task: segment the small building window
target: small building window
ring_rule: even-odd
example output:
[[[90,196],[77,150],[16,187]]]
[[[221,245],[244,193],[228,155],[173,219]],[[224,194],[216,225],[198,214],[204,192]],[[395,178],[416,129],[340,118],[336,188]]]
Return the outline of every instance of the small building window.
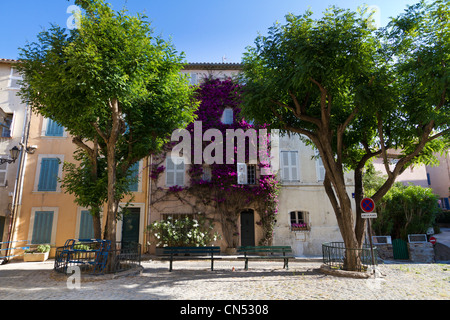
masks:
[[[140,166],[140,162],[135,162],[129,169],[129,177],[130,181],[131,181],[129,186],[128,191],[134,192],[138,192],[139,190]]]
[[[167,187],[178,186],[183,187],[185,183],[185,162],[184,158],[178,157],[168,157],[166,160],[166,185]]]
[[[199,78],[197,73],[190,73],[189,76],[190,80],[190,84],[193,85],[197,85],[199,82]]]
[[[257,184],[256,183],[256,165],[248,165],[247,168],[247,183],[251,185]]]
[[[60,162],[61,162],[59,158],[44,158],[44,157],[39,160],[38,168],[39,166],[39,173],[38,180],[37,191],[42,191],[46,192],[57,191],[58,189],[58,179],[60,172]]]
[[[229,108],[226,108],[223,113],[221,121],[224,124],[233,124],[234,118],[233,109]]]
[[[93,217],[90,212],[89,210],[82,210],[80,213],[80,217],[79,234],[78,238],[81,239],[92,239],[94,238],[94,234]]]
[[[281,154],[281,168],[282,180],[285,181],[299,181],[299,175],[298,156],[298,152],[296,151],[282,151]]]
[[[63,137],[64,133],[64,128],[55,121],[50,119],[48,119],[45,134],[45,136],[59,137]]]
[[[24,80],[23,79],[19,72],[14,68],[11,68],[11,71],[9,79],[8,88],[11,89],[19,89],[21,88],[20,81]]]
[[[48,244],[52,243],[52,231],[53,227],[54,211],[35,211],[32,236],[31,243],[34,244]]]
[[[7,162],[0,164],[0,186],[6,186],[7,178],[6,180],[7,176],[8,163]],[[7,159],[9,158],[5,155],[6,156],[0,156],[0,158],[4,158]]]
[[[4,118],[2,116],[0,119],[1,137],[6,138],[12,137],[12,130],[13,114],[8,112]]]
[[[207,166],[203,166],[202,180],[209,182],[211,181],[212,174],[211,169],[211,167]]]
[[[317,156],[316,161],[316,166],[317,180],[320,181],[324,181],[325,177],[325,173],[326,173],[322,158],[321,157],[318,151],[316,151],[315,154]]]
[[[303,211],[293,211],[291,212],[290,213],[290,219],[291,231],[308,231],[309,229],[308,217],[308,213]]]

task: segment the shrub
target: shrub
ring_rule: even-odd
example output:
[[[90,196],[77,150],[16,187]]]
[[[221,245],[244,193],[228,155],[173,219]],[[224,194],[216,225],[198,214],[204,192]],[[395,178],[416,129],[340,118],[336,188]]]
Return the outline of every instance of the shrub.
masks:
[[[405,186],[398,184],[389,191],[377,205],[378,218],[374,220],[373,227],[376,234],[381,235],[390,235],[395,239],[407,239],[408,234],[425,234],[428,228],[433,226],[436,218],[440,211],[438,204],[438,196],[433,193],[432,189],[413,185]]]
[[[190,246],[194,247],[207,246],[219,238],[218,234],[213,232],[214,226],[209,220],[202,216],[197,219],[194,219],[187,217],[183,219],[174,219],[170,217],[166,220],[153,222],[148,228],[148,230],[153,243],[158,247],[177,246]]]

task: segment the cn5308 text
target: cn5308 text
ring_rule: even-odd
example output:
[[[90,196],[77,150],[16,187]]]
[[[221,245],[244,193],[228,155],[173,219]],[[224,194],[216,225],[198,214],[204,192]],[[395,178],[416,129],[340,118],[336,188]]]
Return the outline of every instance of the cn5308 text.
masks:
[[[180,314],[183,315],[203,315],[208,317],[208,318],[212,316],[214,312],[227,314],[228,315],[268,315],[269,311],[268,305],[245,305],[247,304],[239,305],[227,305],[223,308],[219,309],[214,307],[210,307],[192,306],[189,303],[186,307],[181,307]]]

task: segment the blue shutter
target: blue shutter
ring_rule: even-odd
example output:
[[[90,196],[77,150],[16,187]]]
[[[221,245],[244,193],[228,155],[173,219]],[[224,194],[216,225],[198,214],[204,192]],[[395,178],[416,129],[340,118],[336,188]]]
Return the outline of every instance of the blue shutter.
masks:
[[[444,208],[446,209],[450,209],[450,207],[449,198],[447,197],[448,198],[444,198]]]
[[[40,174],[38,187],[38,191],[56,191],[57,187],[57,180],[59,168],[59,159],[55,158],[43,158],[41,162]]]
[[[47,244],[51,243],[51,238],[53,221],[54,211],[36,211],[35,214],[32,239],[32,244]]]
[[[81,239],[93,239],[94,237],[93,217],[88,210],[84,210],[82,211],[81,212],[80,222],[79,237]]]
[[[48,119],[46,132],[46,136],[52,136],[61,137],[63,136],[64,128],[56,122],[50,119]]]
[[[137,162],[131,166],[129,170],[130,174],[129,173],[129,178],[135,180],[130,184],[129,188],[129,191],[136,192],[138,191],[139,177],[139,162]]]

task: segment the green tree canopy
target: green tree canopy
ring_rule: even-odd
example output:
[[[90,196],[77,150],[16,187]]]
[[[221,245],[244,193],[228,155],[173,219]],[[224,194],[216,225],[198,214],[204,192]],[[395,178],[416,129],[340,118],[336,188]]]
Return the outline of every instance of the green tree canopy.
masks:
[[[313,19],[311,10],[300,16],[291,14],[286,17],[286,24],[276,24],[270,28],[266,36],[260,35],[255,42],[255,46],[249,48],[243,59],[244,68],[241,79],[245,84],[243,110],[244,116],[280,129],[285,132],[297,133],[318,149],[326,170],[324,186],[335,212],[344,242],[348,248],[361,248],[364,237],[365,220],[360,217],[360,202],[363,197],[362,174],[366,163],[375,156],[383,157],[387,171],[387,179],[373,197],[376,202],[389,190],[396,178],[413,162],[432,162],[434,152],[442,150],[449,133],[448,69],[450,25],[448,17],[450,10],[446,1],[437,1],[429,6],[423,2],[409,8],[385,28],[380,30],[373,29],[369,12],[365,8],[357,12],[331,7],[318,19]],[[354,170],[356,220],[353,213],[351,201],[345,186],[344,172],[349,169]],[[394,169],[388,167],[388,152],[391,148],[401,151]],[[357,269],[358,258],[348,256],[347,268]]]
[[[97,176],[99,171],[98,158],[105,156],[108,185],[106,238],[115,241],[115,223],[119,202],[122,197],[116,186],[118,176],[124,177],[132,165],[149,154],[157,152],[168,140],[173,130],[182,127],[193,121],[193,113],[197,106],[187,79],[180,74],[183,63],[183,55],[178,53],[172,44],[154,36],[146,16],[130,16],[125,10],[117,12],[101,0],[76,0],[76,4],[85,10],[80,19],[79,28],[69,32],[57,26],[53,26],[39,34],[37,42],[28,44],[22,49],[19,68],[25,79],[21,94],[24,100],[28,102],[33,110],[58,122],[73,136],[73,140],[91,160],[93,176]]]

